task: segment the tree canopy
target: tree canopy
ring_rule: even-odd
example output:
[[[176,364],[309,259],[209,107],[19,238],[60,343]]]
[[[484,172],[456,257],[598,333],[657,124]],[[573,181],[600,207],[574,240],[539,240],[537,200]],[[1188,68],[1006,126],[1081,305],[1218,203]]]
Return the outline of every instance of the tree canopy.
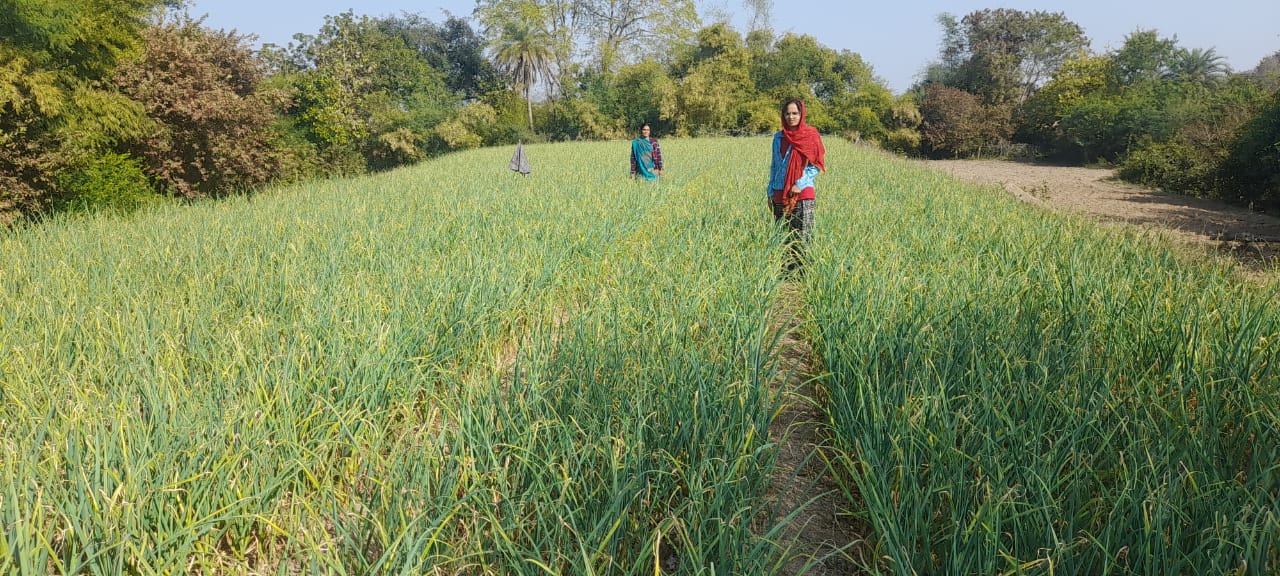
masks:
[[[167,5],[161,0],[10,0],[0,4],[0,222],[15,210],[26,212],[38,210],[54,199],[56,174],[71,169],[120,142],[142,133],[145,123],[143,108],[107,85],[116,66],[137,52],[148,18]]]
[[[1030,97],[1062,63],[1088,46],[1088,40],[1082,29],[1063,14],[1038,11],[1027,12],[1010,9],[988,9],[972,12],[958,21],[950,14],[939,15],[939,20],[944,32],[940,61],[931,73],[936,81],[977,95],[988,105],[1020,103]]]

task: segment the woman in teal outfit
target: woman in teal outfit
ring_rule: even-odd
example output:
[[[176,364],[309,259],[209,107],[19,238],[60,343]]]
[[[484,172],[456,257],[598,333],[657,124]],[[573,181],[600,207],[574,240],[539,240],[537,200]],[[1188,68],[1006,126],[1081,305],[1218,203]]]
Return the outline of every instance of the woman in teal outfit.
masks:
[[[646,123],[641,128],[641,136],[631,142],[631,169],[630,174],[633,179],[638,175],[648,180],[656,180],[663,172],[663,161],[659,144],[656,138],[650,137],[651,129],[650,125]]]

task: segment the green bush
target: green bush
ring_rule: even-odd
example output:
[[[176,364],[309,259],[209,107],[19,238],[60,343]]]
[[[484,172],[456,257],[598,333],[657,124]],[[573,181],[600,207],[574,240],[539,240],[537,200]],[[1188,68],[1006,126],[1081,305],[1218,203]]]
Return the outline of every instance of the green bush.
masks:
[[[92,159],[83,166],[69,170],[58,177],[59,198],[55,205],[57,209],[79,211],[110,211],[129,212],[162,201],[163,197],[155,192],[139,161],[126,154],[106,154]]]
[[[1150,144],[1131,152],[1119,166],[1119,176],[1124,180],[1172,192],[1202,197],[1211,196],[1215,188],[1214,177],[1218,166],[1212,159],[1191,146],[1180,142]]]
[[[1098,94],[1087,97],[1063,109],[1060,127],[1063,138],[1054,142],[1061,147],[1049,151],[1050,156],[1083,160],[1087,162],[1103,161],[1119,162],[1129,153],[1143,146],[1145,142],[1166,142],[1174,136],[1182,119],[1172,115],[1170,97],[1157,88],[1149,86],[1142,89],[1133,89],[1119,95]]]
[[[998,153],[1004,142],[1008,141],[1012,135],[1012,110],[1009,106],[984,105],[977,96],[965,91],[937,84],[927,86],[919,107],[921,118],[922,148],[925,154],[935,157],[979,157]]]
[[[857,132],[863,139],[881,140],[886,137],[887,132],[878,115],[875,111],[867,107],[860,106],[841,111],[842,129],[847,132]]]
[[[526,143],[545,142],[546,138],[532,132],[528,127],[523,125],[500,122],[490,127],[484,135],[484,146],[493,146],[511,145],[520,142]]]
[[[744,105],[740,108],[739,119],[739,124],[742,134],[770,134],[778,130],[781,126],[781,121],[778,103],[774,102],[771,98],[759,97]]]
[[[886,136],[883,143],[883,147],[894,152],[906,155],[913,155],[919,152],[921,137],[920,133],[914,129],[910,128],[900,128],[889,132]]]
[[[1184,94],[1168,98],[1164,114],[1177,122],[1176,130],[1163,140],[1154,134],[1144,135],[1120,161],[1120,176],[1127,180],[1182,194],[1216,198],[1243,205],[1263,205],[1273,201],[1264,199],[1267,186],[1265,176],[1245,182],[1267,166],[1264,151],[1280,139],[1276,124],[1268,128],[1265,113],[1267,97],[1250,82],[1234,80],[1221,83],[1209,90],[1190,85],[1182,87]],[[1270,164],[1276,165],[1274,156]]]
[[[626,137],[628,133],[619,120],[604,115],[593,103],[582,100],[562,100],[542,105],[535,109],[536,121],[539,132],[552,141],[587,140],[605,140]]]
[[[455,118],[446,121],[437,126],[434,131],[436,136],[440,138],[450,150],[463,150],[477,148],[483,144],[483,137],[474,132],[463,122]]]
[[[434,131],[437,136],[444,141],[449,150],[462,150],[480,147],[484,143],[485,135],[496,124],[497,116],[495,109],[487,104],[478,102],[458,108],[452,117],[436,127]]]
[[[1280,92],[1277,92],[1264,110],[1242,128],[1222,166],[1224,185],[1224,194],[1230,200],[1243,204],[1247,204],[1270,211],[1280,210]]]

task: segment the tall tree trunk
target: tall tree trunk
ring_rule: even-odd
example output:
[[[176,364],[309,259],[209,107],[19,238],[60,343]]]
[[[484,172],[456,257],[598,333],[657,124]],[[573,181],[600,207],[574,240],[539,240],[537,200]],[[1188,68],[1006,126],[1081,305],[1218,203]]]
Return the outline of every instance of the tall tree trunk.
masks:
[[[529,126],[532,134],[534,130],[532,111],[531,100],[531,92],[530,87],[526,85],[525,93],[528,112]]]

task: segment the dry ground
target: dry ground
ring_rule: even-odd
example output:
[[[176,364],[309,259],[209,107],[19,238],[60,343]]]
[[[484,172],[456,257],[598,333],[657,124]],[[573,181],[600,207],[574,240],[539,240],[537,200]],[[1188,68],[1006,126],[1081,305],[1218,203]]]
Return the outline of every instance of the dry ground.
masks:
[[[1114,170],[1100,168],[1068,167],[995,160],[942,160],[924,162],[925,166],[946,171],[965,181],[1000,186],[1019,199],[1052,210],[1082,214],[1104,222],[1121,223],[1168,235],[1189,247],[1230,259],[1252,274],[1274,274],[1280,261],[1280,219],[1256,212],[1212,201],[1171,194],[1127,184],[1116,180]]]
[[[804,314],[804,296],[797,282],[786,282],[771,315],[772,328],[780,332],[777,347],[780,371],[773,387],[785,396],[782,408],[770,427],[770,439],[778,444],[778,459],[772,483],[771,495],[777,518],[794,517],[784,525],[780,540],[789,545],[793,556],[782,571],[783,575],[835,576],[860,573],[853,560],[861,551],[858,547],[868,529],[854,521],[848,511],[849,501],[831,477],[823,457],[829,446],[819,392],[813,381],[817,369],[811,349],[803,334]]]

